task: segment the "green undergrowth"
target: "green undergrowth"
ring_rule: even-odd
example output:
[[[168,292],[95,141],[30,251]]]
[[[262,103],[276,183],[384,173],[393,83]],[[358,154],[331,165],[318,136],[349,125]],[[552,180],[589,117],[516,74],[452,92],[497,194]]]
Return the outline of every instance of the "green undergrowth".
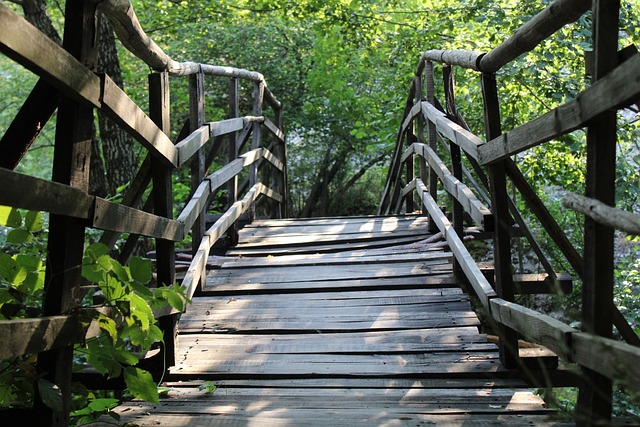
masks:
[[[155,402],[159,400],[158,387],[150,372],[138,367],[138,362],[153,348],[163,345],[163,335],[154,316],[154,310],[169,306],[182,311],[187,300],[184,288],[179,285],[152,287],[152,261],[134,256],[126,267],[109,255],[110,249],[101,243],[86,244],[82,266],[82,276],[85,281],[82,305],[74,310],[86,327],[93,323],[99,326],[100,334],[74,346],[74,371],[92,368],[108,378],[123,377],[126,387],[125,396]],[[42,315],[42,301],[45,288],[46,220],[39,212],[27,212],[7,207],[0,208],[0,321],[34,318]],[[46,379],[44,373],[38,369],[36,353],[0,360],[0,408],[28,407],[32,402],[36,390],[46,405],[57,411],[62,411],[62,394],[59,387]],[[90,422],[105,414],[118,418],[111,410],[119,401],[112,391],[89,390],[81,384],[73,384],[72,422],[77,425]]]

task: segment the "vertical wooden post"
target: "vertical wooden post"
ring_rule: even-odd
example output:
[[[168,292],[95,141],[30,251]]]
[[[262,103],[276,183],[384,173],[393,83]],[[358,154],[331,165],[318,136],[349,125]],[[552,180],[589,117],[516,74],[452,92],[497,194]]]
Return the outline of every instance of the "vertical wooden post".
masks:
[[[406,184],[410,183],[414,178],[414,166],[415,158],[413,153],[405,160],[405,164]],[[406,204],[405,212],[409,214],[415,211],[413,192],[409,192],[411,193],[407,193],[405,200]],[[405,146],[408,148],[413,142],[413,135],[409,126],[404,133],[403,138],[405,141]]]
[[[239,114],[238,79],[232,77],[229,81],[229,103],[228,118],[237,118]],[[238,132],[232,132],[229,136],[228,142],[227,163],[234,161],[238,156]],[[232,206],[237,200],[238,184],[238,179],[236,175],[228,183],[227,203],[228,207]],[[238,226],[236,221],[229,229],[227,233],[229,246],[235,246],[238,241]]]
[[[260,81],[255,83],[253,95],[253,116],[262,116],[263,114],[262,108],[264,95],[264,82]],[[256,149],[260,147],[261,141],[261,123],[257,121],[253,123],[252,142],[252,149]],[[257,162],[256,162],[250,166],[250,187],[253,187],[257,183],[258,179],[257,172],[258,174],[257,166]],[[250,222],[255,218],[255,203],[252,203],[249,210]]]
[[[288,206],[290,199],[289,195],[288,180],[287,157],[286,139],[279,144],[280,149],[279,153],[279,157],[284,167],[284,169],[281,174],[281,193],[284,201],[281,204],[280,218],[288,218],[289,214],[289,206]],[[282,108],[276,109],[275,118],[277,127],[278,127],[284,136],[284,121]]]
[[[417,141],[420,143],[425,144],[425,137],[424,133],[425,125],[425,118],[421,111],[416,122],[416,131]],[[414,77],[416,91],[415,96],[415,102],[418,103],[423,101],[423,78],[421,73]],[[428,181],[428,169],[426,159],[420,155],[418,158],[420,177],[424,184]]]
[[[455,82],[454,78],[453,67],[449,65],[443,65],[443,79],[447,114],[452,121],[458,123],[457,109],[455,103]],[[454,177],[461,181],[463,180],[461,149],[457,144],[450,142],[449,145],[451,158],[452,170]],[[456,198],[452,196],[452,201],[453,227],[458,236],[462,237],[464,232],[464,225],[463,208],[460,202]],[[454,258],[453,266],[455,277],[460,280],[464,279],[464,274],[460,265]]]
[[[49,316],[67,313],[80,305],[81,268],[83,255],[85,231],[83,221],[72,218],[51,214],[49,222],[49,233],[47,245],[47,264],[45,282],[45,295],[43,303],[43,316]],[[52,180],[88,192],[91,151],[92,125],[94,120],[92,107],[84,106],[69,98],[62,96],[58,108]],[[34,410],[39,426],[67,426],[69,422],[69,413],[71,409],[71,381],[73,358],[73,345],[44,352],[38,355],[38,368],[43,374],[43,378],[58,386],[62,394],[62,411],[55,411],[44,404],[38,393],[37,386],[34,401]],[[65,26],[63,47],[75,57],[90,68],[95,69],[95,4],[78,0],[68,0],[65,9]]]
[[[189,105],[190,109],[189,120],[191,133],[195,131],[204,125],[204,74],[200,71],[189,76]],[[205,154],[204,147],[200,148],[191,161],[191,193],[195,192],[198,187],[205,177]],[[192,254],[195,256],[204,235],[206,226],[206,208],[197,218],[192,228]],[[199,290],[203,289],[206,281],[206,275],[202,275],[198,289]]]
[[[614,252],[614,230],[598,223],[587,217],[585,221],[585,234],[582,325],[583,330],[605,337],[611,337],[612,327]],[[589,123],[587,131],[587,165],[585,195],[615,207],[616,149],[617,132],[616,111],[611,111],[602,114]],[[594,82],[602,78],[617,65],[618,27],[620,4],[619,0],[593,0],[593,30],[594,62],[592,72],[592,78]],[[584,368],[585,384],[579,391],[576,421],[581,425],[591,425],[595,423],[607,423],[611,417],[612,380],[595,371]]]
[[[514,301],[514,290],[511,261],[509,202],[506,184],[506,178],[504,161],[489,166],[489,176],[491,191],[493,216],[495,221],[494,244],[494,262],[496,277],[496,292],[502,298],[508,301]],[[481,79],[484,102],[486,140],[491,140],[501,135],[501,125],[496,81],[495,74],[482,74]],[[517,366],[518,358],[518,346],[517,333],[512,329],[501,326],[499,347],[501,361],[506,368],[513,368]]]
[[[149,103],[150,117],[154,122],[166,135],[170,135],[170,101],[169,78],[168,72],[154,73],[149,75]],[[151,171],[153,186],[152,192],[154,211],[156,215],[172,219],[173,213],[172,170],[166,166],[158,159],[151,156]],[[159,285],[173,285],[175,281],[175,247],[174,242],[168,240],[156,239],[157,281]],[[153,369],[161,370],[163,365],[170,366],[175,364],[175,350],[177,330],[177,315],[163,317],[159,319],[159,326],[162,330],[164,335],[164,364],[158,363]]]
[[[426,61],[425,66],[426,92],[427,98],[427,102],[435,106],[435,92],[434,69],[433,62],[429,61]],[[430,195],[437,203],[437,188],[438,178],[433,168],[429,167],[429,181],[428,186]],[[428,123],[428,144],[435,152],[437,143],[436,128],[435,124],[429,120]],[[429,220],[429,231],[433,233],[437,232],[439,230],[433,220]]]

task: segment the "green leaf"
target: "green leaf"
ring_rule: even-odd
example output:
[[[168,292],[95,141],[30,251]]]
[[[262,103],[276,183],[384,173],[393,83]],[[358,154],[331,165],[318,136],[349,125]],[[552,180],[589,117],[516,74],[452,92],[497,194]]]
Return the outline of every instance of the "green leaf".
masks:
[[[89,403],[88,406],[91,410],[95,412],[99,412],[103,413],[115,407],[119,404],[119,400],[111,398],[97,398]]]
[[[101,314],[98,318],[98,323],[101,329],[107,333],[110,337],[114,345],[115,345],[118,337],[117,326],[114,320],[105,316]]]
[[[126,385],[135,398],[139,398],[152,403],[159,403],[159,399],[158,395],[157,386],[149,372],[135,367],[128,367],[124,369],[124,377]]]
[[[129,267],[132,278],[136,281],[140,283],[146,284],[151,280],[152,276],[152,262],[148,259],[137,257],[132,257],[129,263]]]
[[[102,243],[96,243],[87,247],[85,251],[85,255],[89,257],[93,263],[101,256],[109,253],[109,248]]]
[[[112,270],[112,263],[113,259],[108,255],[106,254],[98,257],[97,262],[97,266],[103,270],[104,271],[108,272]]]
[[[99,283],[105,281],[105,275],[104,271],[93,264],[89,264],[85,263],[82,268],[82,277],[83,277],[92,283]]]
[[[24,267],[27,271],[32,272],[36,272],[42,269],[43,262],[39,256],[25,255],[20,254],[15,257],[16,261],[19,265]]]
[[[30,242],[32,240],[33,236],[31,232],[27,230],[20,228],[10,230],[7,234],[7,238],[6,239],[7,243],[19,245]]]
[[[30,211],[26,213],[25,219],[24,226],[28,231],[33,232],[39,231],[43,228],[43,224],[42,217],[41,213],[37,211]]]
[[[27,272],[25,268],[18,265],[18,264],[13,258],[6,254],[0,252],[0,277],[7,281],[10,284],[14,285],[18,285],[24,281],[27,276]]]
[[[130,282],[131,278],[131,276],[129,272],[129,269],[123,266],[116,260],[111,258],[111,267],[112,271],[116,274],[117,278],[123,282],[126,283]]]
[[[170,305],[177,310],[182,311],[183,311],[184,307],[184,301],[182,297],[178,294],[170,290],[164,293]]]
[[[38,391],[42,400],[45,405],[57,412],[63,412],[63,407],[62,394],[60,388],[56,385],[44,379],[41,378],[37,380]]]
[[[139,296],[135,294],[130,294],[131,312],[131,316],[138,321],[138,323],[143,331],[149,331],[149,325],[154,321],[154,317],[151,308],[148,303],[144,299]]]
[[[20,213],[17,209],[11,207],[5,206],[0,206],[0,225],[8,227],[17,228],[22,226],[22,217]]]

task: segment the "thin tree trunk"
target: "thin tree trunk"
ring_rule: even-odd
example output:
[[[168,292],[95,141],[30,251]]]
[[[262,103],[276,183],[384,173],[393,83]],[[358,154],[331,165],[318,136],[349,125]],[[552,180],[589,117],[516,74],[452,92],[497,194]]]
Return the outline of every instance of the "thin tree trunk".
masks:
[[[99,130],[107,180],[110,193],[115,195],[117,188],[131,181],[135,175],[137,160],[133,142],[130,136],[105,115],[99,112]],[[123,88],[123,80],[112,26],[102,15],[99,20],[99,26],[98,49],[99,53],[98,64],[98,72],[107,74],[119,87]]]

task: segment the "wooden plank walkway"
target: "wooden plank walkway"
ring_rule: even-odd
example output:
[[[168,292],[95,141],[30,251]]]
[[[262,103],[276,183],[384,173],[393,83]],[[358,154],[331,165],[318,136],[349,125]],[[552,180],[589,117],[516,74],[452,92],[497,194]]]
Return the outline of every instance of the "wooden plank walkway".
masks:
[[[205,294],[196,298],[180,321],[177,365],[170,368],[170,392],[158,405],[133,401],[116,409],[123,421],[142,426],[153,425],[350,426],[354,425],[415,426],[436,423],[447,425],[551,425],[544,403],[499,364],[497,347],[478,331],[479,322],[467,297],[452,279],[451,256],[439,243],[414,242],[428,238],[425,217],[369,218],[257,221],[241,231],[239,245],[228,253],[220,268],[209,272]],[[221,388],[209,395],[197,389],[202,381],[212,381]]]

